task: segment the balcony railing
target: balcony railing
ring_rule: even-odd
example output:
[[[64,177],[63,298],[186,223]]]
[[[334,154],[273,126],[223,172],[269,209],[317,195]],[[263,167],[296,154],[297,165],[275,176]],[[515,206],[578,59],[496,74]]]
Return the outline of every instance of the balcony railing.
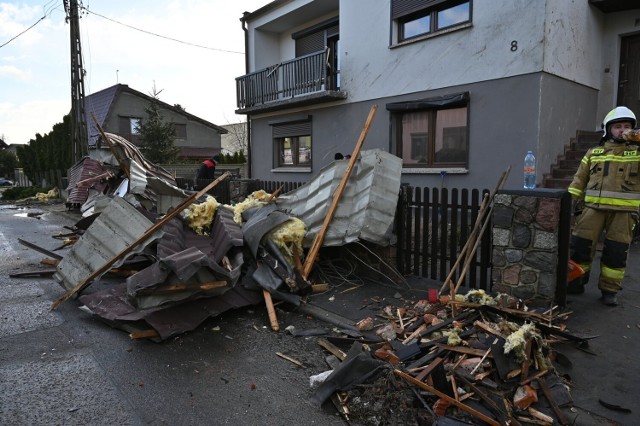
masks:
[[[253,73],[236,78],[237,98],[237,107],[241,110],[267,104],[271,102],[282,101],[300,96],[321,92],[339,90],[339,71],[331,69],[328,65],[328,58],[327,51],[321,51],[281,63]]]

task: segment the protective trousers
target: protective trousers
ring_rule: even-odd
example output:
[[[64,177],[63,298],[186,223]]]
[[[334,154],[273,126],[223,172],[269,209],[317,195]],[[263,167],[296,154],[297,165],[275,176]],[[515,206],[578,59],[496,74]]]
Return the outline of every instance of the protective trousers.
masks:
[[[595,253],[597,244],[603,231],[605,232],[604,246],[602,252],[598,285],[600,290],[616,293],[621,290],[627,261],[628,250],[633,237],[633,231],[636,221],[632,212],[624,211],[604,211],[587,207],[577,219],[571,241],[571,259],[577,263],[586,271],[588,276]]]

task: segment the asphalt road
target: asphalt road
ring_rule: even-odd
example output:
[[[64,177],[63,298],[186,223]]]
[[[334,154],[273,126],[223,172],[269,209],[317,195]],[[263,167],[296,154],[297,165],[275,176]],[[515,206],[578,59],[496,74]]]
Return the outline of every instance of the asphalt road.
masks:
[[[52,312],[49,306],[65,292],[52,278],[10,278],[8,274],[52,268],[39,263],[46,256],[18,243],[18,237],[51,251],[62,244],[52,236],[68,231],[63,226],[75,224],[80,215],[68,213],[63,204],[23,208],[0,204],[0,425],[346,425],[329,403],[319,409],[310,403],[309,377],[327,370],[324,351],[319,347],[315,337],[294,337],[284,332],[275,333],[269,330],[266,310],[263,305],[232,311],[208,320],[195,330],[164,342],[132,341],[124,331],[113,329],[79,309],[77,300],[68,301]],[[571,361],[571,366],[561,373],[570,378],[574,408],[565,408],[565,414],[575,425],[640,425],[637,397],[640,393],[640,364],[636,361],[640,350],[640,244],[634,243],[631,249],[619,307],[613,308],[599,304],[597,286],[598,258],[585,294],[568,296],[568,332],[589,339],[588,351],[583,351],[570,344],[558,344],[556,349]],[[398,290],[375,288],[366,285],[352,292],[338,292],[335,299],[316,299],[317,304],[355,321],[365,316],[361,301],[385,289],[392,298]],[[297,313],[278,310],[281,331],[289,325],[302,329],[332,326]],[[302,368],[278,356],[277,351],[304,363]],[[90,292],[107,284],[97,282],[86,288]]]
[[[264,305],[240,309],[210,319],[196,330],[161,343],[131,340],[126,332],[111,328],[101,321],[78,309],[79,301],[69,300],[52,312],[51,303],[65,293],[52,278],[9,278],[11,273],[52,269],[40,263],[46,256],[19,243],[18,237],[51,251],[62,244],[52,236],[67,232],[63,227],[74,225],[80,216],[67,212],[63,204],[43,208],[37,205],[26,208],[0,204],[0,425],[345,425],[331,406],[319,408],[308,402],[311,391],[308,377],[327,370],[325,355],[314,338],[294,337],[284,332],[274,333],[268,326],[268,317]],[[302,315],[279,310],[281,331],[290,324],[302,329],[328,326]],[[277,351],[304,363],[302,367],[277,356]],[[96,281],[86,291],[105,284]]]

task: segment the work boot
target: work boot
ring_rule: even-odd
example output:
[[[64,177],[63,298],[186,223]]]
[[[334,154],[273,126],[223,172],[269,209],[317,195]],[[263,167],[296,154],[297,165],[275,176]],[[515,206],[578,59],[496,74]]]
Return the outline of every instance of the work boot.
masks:
[[[608,306],[617,306],[618,304],[617,300],[616,293],[612,292],[604,291],[605,290],[601,291],[602,295],[600,301],[601,299],[602,303]]]
[[[569,294],[583,294],[585,291],[585,284],[581,276],[567,283],[566,293]]]

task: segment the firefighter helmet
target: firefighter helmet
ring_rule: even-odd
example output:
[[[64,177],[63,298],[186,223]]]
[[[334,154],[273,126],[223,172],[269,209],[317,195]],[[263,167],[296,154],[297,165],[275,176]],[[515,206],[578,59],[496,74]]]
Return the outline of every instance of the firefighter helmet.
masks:
[[[604,118],[602,124],[602,129],[608,132],[608,126],[616,122],[624,122],[626,121],[631,122],[633,128],[635,128],[637,122],[635,114],[628,108],[623,106],[619,106],[610,111]]]

